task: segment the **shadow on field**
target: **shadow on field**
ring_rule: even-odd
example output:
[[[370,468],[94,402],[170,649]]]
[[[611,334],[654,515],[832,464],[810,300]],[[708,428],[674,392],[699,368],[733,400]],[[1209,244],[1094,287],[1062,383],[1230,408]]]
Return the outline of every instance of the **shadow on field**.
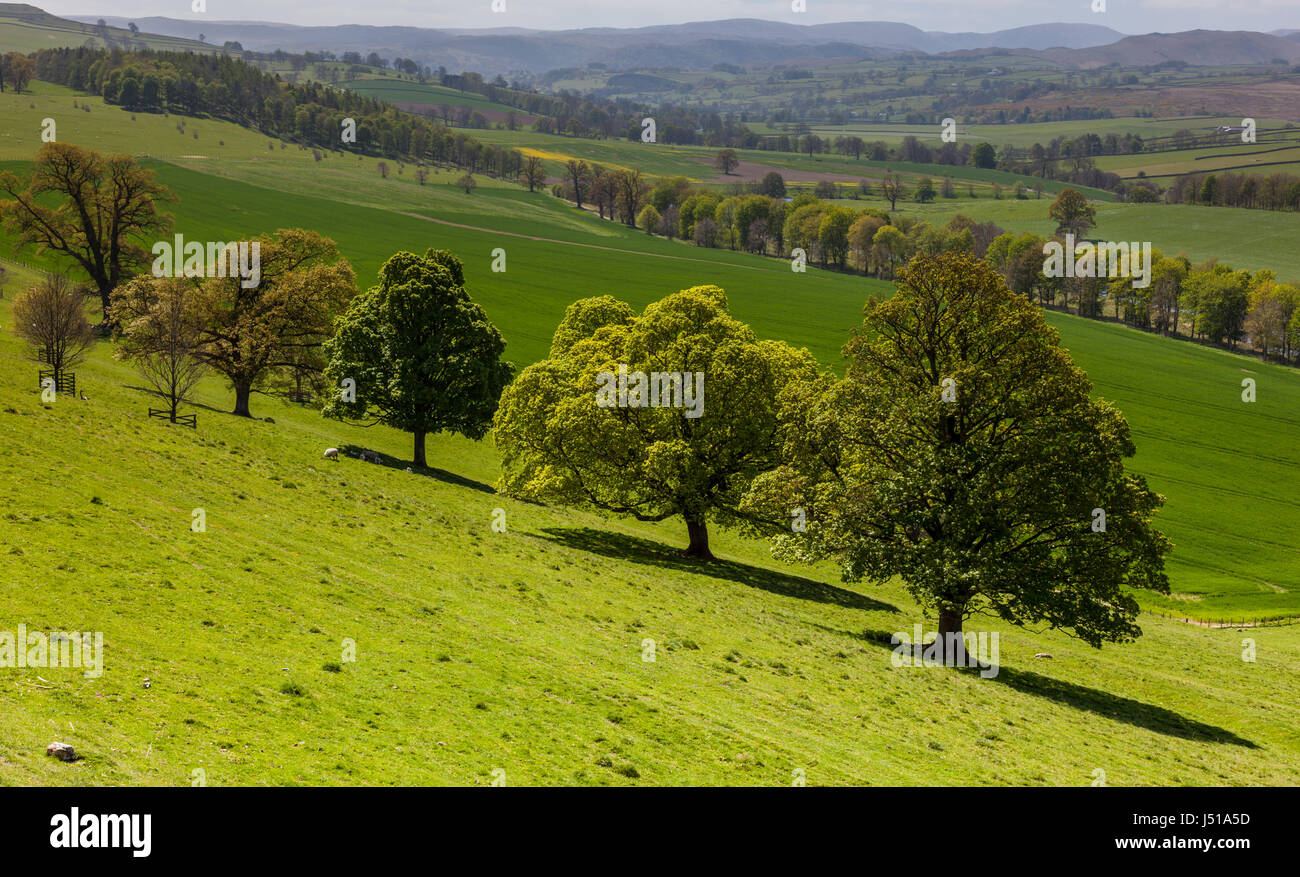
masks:
[[[759,567],[718,559],[706,561],[684,557],[679,550],[665,544],[638,537],[586,528],[544,528],[545,538],[571,548],[622,560],[724,579],[782,596],[870,611],[898,611],[896,607],[844,589],[802,577],[785,574]]]
[[[985,681],[1002,684],[1028,695],[1040,697],[1074,708],[1161,734],[1201,742],[1229,744],[1258,750],[1258,745],[1226,729],[1193,720],[1166,708],[1028,671],[1000,665],[998,674]],[[891,652],[896,648],[891,642],[891,633],[880,630],[869,630],[857,633],[816,625],[827,632],[846,636],[875,645]],[[977,668],[956,671],[977,674]]]
[[[350,459],[356,459],[364,452],[378,458],[380,462],[372,465],[379,465],[392,469],[403,470],[412,468],[412,474],[432,478],[447,484],[490,494],[497,493],[490,485],[470,479],[448,471],[431,467],[417,468],[409,461],[397,458],[362,447],[349,444],[339,446],[340,455],[345,456]]]

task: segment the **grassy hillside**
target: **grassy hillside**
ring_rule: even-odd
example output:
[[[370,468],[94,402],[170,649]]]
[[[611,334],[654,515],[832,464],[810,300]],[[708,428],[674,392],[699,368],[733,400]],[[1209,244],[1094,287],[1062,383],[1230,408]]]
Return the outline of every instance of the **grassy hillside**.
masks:
[[[547,196],[488,181],[470,197],[448,184],[447,174],[422,187],[407,173],[380,180],[373,161],[335,155],[316,163],[310,151],[272,141],[226,122],[186,120],[185,133],[176,131],[177,117],[130,114],[46,85],[35,95],[0,97],[22,123],[0,141],[0,158],[30,157],[41,118],[54,113],[63,138],[108,150],[146,151],[169,161],[145,160],[177,195],[176,230],[190,240],[228,240],[289,226],[311,227],[335,239],[355,267],[362,286],[371,284],[382,262],[397,249],[449,248],[465,259],[473,293],[509,341],[508,356],[521,365],[544,357],[552,331],[571,300],[609,292],[639,307],[673,290],[713,282],[729,290],[733,311],[762,334],[809,348],[827,366],[838,367],[839,350],[869,293],[888,294],[889,284],[821,270],[795,276],[784,262],[669,242],[585,215]],[[1117,401],[1139,435],[1137,466],[1169,500],[1159,522],[1176,543],[1169,567],[1177,599],[1148,598],[1148,605],[1160,611],[1211,619],[1300,615],[1300,570],[1292,534],[1300,529],[1300,508],[1286,489],[1300,469],[1300,377],[1295,371],[1079,318],[1053,314],[1065,343],[1094,380],[1097,394]],[[1158,245],[1176,253],[1181,239],[1194,259],[1218,255],[1240,267],[1274,267],[1284,279],[1300,277],[1300,257],[1284,246],[1290,229],[1284,214],[1147,205],[1098,204],[1099,233],[1124,239],[1152,236]],[[1018,229],[1046,230],[1046,201],[956,199],[946,205],[906,205],[906,212],[940,220],[956,209]],[[1259,379],[1259,401],[1249,406],[1238,398],[1243,370]],[[495,274],[488,268],[496,247],[507,251],[507,272]],[[91,112],[71,109],[73,100],[91,107]]]
[[[143,33],[133,34],[128,29],[112,27],[100,29],[94,25],[67,20],[47,13],[31,5],[0,3],[0,51],[17,51],[28,53],[47,48],[78,47],[85,45],[96,48],[135,48],[142,44],[153,50],[170,51],[218,52],[222,49],[188,39]]]
[[[190,784],[201,769],[208,784],[487,784],[498,767],[511,784],[788,784],[799,769],[811,784],[1090,784],[1104,770],[1108,785],[1300,783],[1300,626],[1252,630],[1259,659],[1241,661],[1243,633],[1147,618],[1138,643],[1096,651],[1059,634],[1034,634],[977,619],[970,627],[1000,632],[1000,673],[990,680],[962,671],[891,666],[887,636],[923,619],[901,587],[845,588],[830,569],[791,569],[772,563],[762,545],[718,537],[719,564],[703,567],[678,560],[679,527],[633,525],[506,500],[489,491],[496,467],[491,446],[447,438],[433,443],[431,476],[405,473],[406,436],[326,422],[306,408],[262,400],[254,409],[274,424],[226,416],[227,394],[215,380],[203,387],[197,432],[147,419],[138,380],[100,345],[78,375],[88,399],[42,404],[34,390],[35,368],[8,330],[0,334],[0,496],[5,512],[0,570],[0,629],[103,631],[106,670],[93,681],[74,669],[5,670],[0,688],[0,784]],[[390,465],[320,459],[328,445],[375,448]],[[73,744],[83,759],[69,766],[43,756],[53,738]],[[191,532],[193,509],[205,509],[207,531]],[[506,533],[489,526],[496,508],[506,512]],[[355,641],[355,663],[342,660],[345,639]],[[0,323],[7,325],[11,291],[0,304]],[[643,661],[646,639],[654,640],[655,662]]]

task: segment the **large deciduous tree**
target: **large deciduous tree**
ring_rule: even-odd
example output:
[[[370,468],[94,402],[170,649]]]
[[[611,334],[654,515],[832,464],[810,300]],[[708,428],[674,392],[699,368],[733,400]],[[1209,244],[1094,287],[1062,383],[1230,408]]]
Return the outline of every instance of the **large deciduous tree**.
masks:
[[[335,336],[325,345],[327,380],[337,388],[351,378],[347,393],[337,392],[324,407],[326,416],[370,421],[367,425],[382,423],[414,434],[414,465],[426,467],[425,439],[428,434],[452,431],[476,440],[483,437],[491,425],[501,393],[513,374],[513,365],[500,359],[506,342],[465,290],[462,263],[448,251],[430,250],[422,257],[410,252],[398,252],[382,267],[378,285],[359,295],[337,323]]]
[[[844,379],[823,378],[787,388],[781,399],[785,464],[756,480],[745,507],[786,529],[774,537],[778,556],[801,560],[838,559],[845,580],[882,582],[897,575],[922,605],[937,611],[940,637],[961,633],[964,618],[983,611],[1015,624],[1043,624],[1072,633],[1092,645],[1138,637],[1138,604],[1128,587],[1169,593],[1162,560],[1171,543],[1151,525],[1161,499],[1123,465],[1135,452],[1124,417],[1112,405],[1090,397],[1091,383],[1060,346],[1057,334],[1025,296],[1012,292],[993,268],[965,253],[918,257],[900,271],[897,294],[887,301],[869,300],[863,328],[844,347],[849,363]],[[804,532],[792,532],[787,521],[796,507],[807,516]]]
[[[236,394],[234,414],[251,418],[250,395],[286,372],[303,368],[333,331],[333,319],[343,311],[356,292],[351,264],[340,257],[334,242],[314,232],[300,229],[287,229],[253,239],[260,249],[260,283],[247,289],[241,276],[203,278],[193,292],[195,312],[203,327],[200,357],[208,366],[228,378]]]
[[[112,290],[150,261],[146,240],[170,228],[170,217],[158,210],[158,202],[172,198],[167,189],[155,180],[154,172],[143,169],[128,155],[106,156],[71,144],[46,143],[38,152],[31,178],[25,182],[10,171],[0,175],[0,188],[14,200],[0,202],[0,218],[19,244],[34,244],[39,251],[51,250],[70,258],[84,271],[98,291],[104,312],[110,310]],[[60,196],[53,206],[44,196],[48,193]]]
[[[555,334],[549,358],[525,369],[503,395],[494,434],[502,456],[501,490],[521,498],[602,509],[648,521],[684,518],[689,536],[688,556],[710,558],[708,519],[725,526],[741,522],[739,503],[750,480],[778,463],[776,395],[796,375],[811,381],[818,368],[807,350],[794,350],[783,342],[758,340],[750,328],[729,315],[725,293],[714,285],[687,289],[648,306],[639,317],[630,306],[605,295],[572,303]],[[625,374],[626,393],[613,397],[613,376]]]

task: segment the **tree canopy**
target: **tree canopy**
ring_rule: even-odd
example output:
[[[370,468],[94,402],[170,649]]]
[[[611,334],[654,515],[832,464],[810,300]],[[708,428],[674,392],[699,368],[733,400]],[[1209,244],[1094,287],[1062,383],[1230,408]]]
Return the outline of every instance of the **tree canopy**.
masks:
[[[700,285],[650,304],[640,316],[628,305],[605,295],[572,303],[555,334],[549,358],[525,369],[503,395],[494,433],[503,458],[500,490],[522,498],[598,508],[652,522],[681,516],[687,524],[690,556],[709,558],[708,518],[726,526],[741,521],[739,503],[750,480],[778,463],[776,396],[781,387],[796,377],[811,379],[818,370],[811,354],[778,341],[759,341],[750,328],[730,315],[723,289]],[[627,375],[626,401],[600,397],[613,374]],[[650,398],[633,390],[649,382]],[[681,381],[673,393],[674,376]]]
[[[476,440],[482,438],[490,427],[501,392],[513,374],[513,365],[500,360],[506,342],[465,290],[462,263],[448,251],[430,249],[423,257],[407,251],[395,254],[381,267],[379,284],[358,295],[337,322],[334,337],[325,343],[327,381],[337,388],[350,378],[350,393],[336,392],[323,408],[327,416],[382,423],[414,434],[414,465],[426,466],[425,435],[449,430]]]
[[[1171,543],[1152,527],[1152,516],[1163,500],[1122,462],[1135,453],[1126,421],[1111,404],[1090,398],[1091,385],[1060,345],[1057,334],[1027,298],[1011,291],[992,267],[967,254],[920,255],[900,272],[896,296],[868,302],[863,327],[844,347],[850,363],[843,379],[821,376],[786,387],[780,399],[784,465],[756,479],[744,507],[759,517],[787,525],[774,539],[778,556],[801,560],[837,559],[846,580],[881,582],[898,575],[920,603],[938,611],[940,634],[960,632],[964,618],[980,610],[1017,624],[1043,624],[1064,629],[1092,645],[1137,637],[1138,603],[1125,586],[1169,593],[1162,560]],[[788,527],[792,508],[807,515],[803,533]]]

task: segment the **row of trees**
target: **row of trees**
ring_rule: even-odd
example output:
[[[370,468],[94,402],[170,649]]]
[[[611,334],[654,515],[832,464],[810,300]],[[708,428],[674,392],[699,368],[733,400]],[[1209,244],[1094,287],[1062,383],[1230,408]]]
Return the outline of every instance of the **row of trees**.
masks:
[[[1265,175],[1220,172],[1205,174],[1190,174],[1174,178],[1165,193],[1165,200],[1170,203],[1285,211],[1300,211],[1300,176],[1284,173]]]
[[[1136,289],[1130,277],[1046,277],[1043,272],[1043,246],[1050,240],[1029,232],[1021,235],[1003,234],[991,243],[986,257],[1012,289],[1049,306],[1075,310],[1081,316],[1101,318],[1109,307],[1112,317],[1137,328],[1234,347],[1244,341],[1258,350],[1264,357],[1292,361],[1300,347],[1300,286],[1279,282],[1274,272],[1236,270],[1212,260],[1195,266],[1185,255],[1170,257],[1152,248],[1150,284]]]
[[[108,51],[81,48],[41,50],[34,55],[37,78],[103,96],[107,102],[132,110],[211,116],[259,130],[268,136],[330,150],[343,150],[457,167],[514,179],[523,160],[518,151],[482,143],[464,133],[352,92],[315,83],[288,84],[230,55],[181,53]],[[345,118],[356,121],[355,143],[342,140]]]
[[[648,521],[678,518],[686,523],[689,556],[709,559],[709,523],[770,537],[779,557],[797,561],[836,560],[846,581],[882,582],[898,575],[920,602],[938,612],[940,633],[960,632],[965,618],[980,610],[1014,623],[1064,627],[1092,645],[1138,636],[1136,602],[1125,586],[1169,592],[1162,564],[1170,542],[1151,526],[1161,499],[1123,465],[1135,452],[1124,417],[1109,404],[1090,398],[1091,387],[1032,302],[1009,289],[994,268],[967,253],[918,257],[899,272],[897,293],[887,301],[869,300],[863,325],[843,349],[849,363],[842,379],[821,370],[808,352],[777,341],[762,341],[730,314],[725,293],[717,287],[694,287],[651,304],[641,314],[609,296],[575,301],[556,330],[548,358],[525,369],[502,395],[494,432],[502,457],[501,491],[523,499],[595,508]],[[598,374],[624,363],[630,372],[703,373],[706,404],[698,420],[671,406],[601,406],[597,400]],[[1098,507],[1107,514],[1103,533],[1089,526]]]
[[[1274,272],[1238,272],[1212,261],[1195,267],[1185,256],[1170,259],[1154,250],[1151,285],[1134,289],[1131,278],[1046,277],[1044,245],[1052,239],[1063,244],[1066,233],[1083,242],[1096,224],[1096,210],[1079,191],[1066,187],[1048,207],[1048,217],[1058,225],[1053,239],[1034,234],[1011,235],[992,222],[977,222],[960,213],[941,226],[872,208],[853,210],[806,192],[786,201],[781,176],[772,172],[758,187],[777,194],[725,195],[716,189],[695,187],[683,177],[662,178],[651,188],[630,171],[592,171],[584,162],[570,161],[571,181],[556,187],[556,195],[572,198],[574,193],[599,193],[592,180],[619,181],[607,192],[611,220],[617,210],[625,222],[653,234],[690,241],[701,247],[717,247],[788,258],[796,248],[824,267],[851,268],[888,279],[916,256],[958,251],[989,260],[1012,289],[1048,306],[1072,307],[1078,315],[1100,318],[1109,313],[1135,327],[1232,346],[1246,340],[1266,357],[1292,358],[1300,347],[1300,322],[1292,284],[1278,283]],[[891,173],[881,184],[886,196],[902,194],[902,183]]]

